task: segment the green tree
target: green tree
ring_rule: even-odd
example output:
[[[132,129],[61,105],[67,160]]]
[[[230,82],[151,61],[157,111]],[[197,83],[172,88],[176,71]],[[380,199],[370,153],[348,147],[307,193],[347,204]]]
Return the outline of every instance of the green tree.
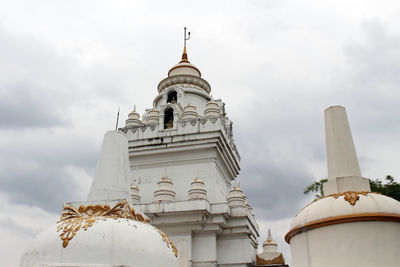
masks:
[[[320,198],[324,196],[323,186],[323,182],[324,183],[328,181],[328,179],[321,179],[320,181],[316,181],[312,184],[308,186],[307,187],[304,191],[305,196],[306,195],[312,192],[316,193],[315,194],[316,199]]]
[[[371,191],[374,192],[380,193],[387,196],[391,197],[399,201],[400,201],[400,183],[396,182],[394,178],[392,176],[388,175],[387,175],[385,179],[386,184],[380,179],[370,180]],[[328,181],[327,179],[322,179],[319,181],[317,181],[310,185],[304,190],[304,194],[306,195],[312,192],[316,193],[315,194],[316,199],[320,198],[324,196],[323,186],[323,182],[324,183]]]
[[[387,175],[385,179],[386,183],[383,183],[380,179],[370,180],[371,190],[373,192],[377,192],[382,194],[393,198],[399,201],[400,201],[400,183],[396,182],[394,178],[392,176],[388,175]]]

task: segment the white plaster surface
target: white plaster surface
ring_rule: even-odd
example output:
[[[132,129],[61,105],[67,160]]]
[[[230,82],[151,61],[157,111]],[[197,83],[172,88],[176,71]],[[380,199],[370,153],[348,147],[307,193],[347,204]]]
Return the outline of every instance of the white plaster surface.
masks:
[[[325,110],[326,145],[327,149],[328,175],[328,179],[332,179],[337,177],[356,176],[360,177],[361,175],[356,153],[345,108],[341,106],[331,106]]]
[[[372,267],[382,266],[387,267],[396,267],[400,266],[400,259],[399,255],[400,247],[400,223],[393,222],[373,221],[368,222],[353,222],[329,226],[316,229],[294,236],[291,240],[292,267],[345,267],[349,266]]]
[[[130,199],[130,173],[128,151],[128,142],[125,136],[122,132],[114,131],[108,131],[104,137],[95,173],[90,191],[88,197],[88,201],[101,200]]]
[[[358,222],[344,223],[337,225],[332,225],[307,231],[294,236],[290,242],[293,267],[317,267],[322,266],[326,267],[347,266],[400,266],[400,257],[398,257],[398,252],[400,248],[400,223],[379,221],[367,221],[363,222]],[[362,214],[395,214],[400,215],[400,202],[384,195],[369,193],[367,196],[359,195],[359,199],[354,206],[349,203],[341,196],[336,199],[333,197],[327,197],[314,202],[303,209],[295,218],[291,225],[291,229],[322,219],[339,216]]]
[[[232,122],[224,114],[221,100],[213,100],[209,94],[210,86],[186,63],[179,63],[181,67],[170,71],[170,77],[161,81],[158,87],[159,94],[154,98],[153,105],[159,112],[159,125],[145,125],[138,127],[127,126],[124,130],[128,139],[131,171],[131,183],[138,186],[142,204],[135,205],[135,209],[144,212],[150,219],[152,224],[165,232],[183,252],[178,256],[177,263],[179,267],[188,266],[196,267],[211,266],[250,266],[255,260],[259,228],[251,212],[251,206],[247,205],[242,191],[237,193],[237,197],[227,200],[231,185],[240,171],[240,158],[232,135]],[[174,108],[174,122],[172,129],[163,129],[164,111],[168,108]],[[161,177],[168,177],[172,182],[173,186],[156,186]],[[172,91],[176,91],[177,95],[176,103],[167,103],[167,95]],[[194,179],[200,179],[205,183],[192,184]],[[150,109],[143,116],[149,116]],[[170,193],[175,193],[174,197],[169,197]]]
[[[246,266],[250,264],[254,261],[257,248],[257,238],[259,230],[254,218],[251,214],[247,207],[243,207],[243,213],[237,216],[231,212],[227,203],[218,203],[212,204],[207,200],[201,199],[164,203],[154,203],[135,205],[135,209],[144,213],[151,219],[151,223],[165,232],[177,244],[181,247],[184,240],[185,247],[180,248],[188,252],[184,254],[188,265],[183,264],[184,260],[178,256],[179,266],[215,266],[215,264],[226,264],[234,266]]]
[[[377,213],[396,214],[400,214],[400,202],[384,195],[369,192],[367,196],[359,195],[359,199],[354,206],[344,200],[344,196],[340,196],[336,199],[333,197],[327,197],[314,202],[302,209],[298,214],[293,221],[291,225],[291,230],[295,227],[304,225],[314,221],[331,217],[364,213]]]
[[[149,224],[126,219],[113,219],[109,218],[105,219],[100,218],[90,227],[86,231],[81,228],[69,243],[67,247],[63,248],[61,239],[55,225],[38,235],[31,245],[26,249],[21,259],[20,267],[42,267],[44,263],[50,266],[113,266],[140,267],[163,266],[175,266],[176,259],[173,252],[162,239],[161,235]]]
[[[370,192],[371,191],[369,179],[362,177],[350,176],[346,176],[348,177],[337,177],[333,179],[328,180],[327,182],[323,184],[324,192],[325,195],[327,195],[344,192],[349,191],[366,191]]]
[[[189,62],[181,62],[171,67],[174,68],[169,73],[169,78],[170,76],[181,75],[192,75],[197,77],[201,77],[201,75],[197,68],[192,64]]]

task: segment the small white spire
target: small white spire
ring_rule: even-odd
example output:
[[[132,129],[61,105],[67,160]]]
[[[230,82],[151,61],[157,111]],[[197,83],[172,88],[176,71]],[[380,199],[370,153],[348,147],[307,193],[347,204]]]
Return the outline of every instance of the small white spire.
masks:
[[[182,119],[194,119],[198,118],[197,108],[189,102],[184,108],[184,110],[182,114]]]
[[[191,182],[191,187],[188,192],[188,199],[207,199],[207,192],[205,188],[205,184],[203,180],[196,178]]]
[[[272,238],[270,229],[268,228],[267,242],[268,241],[272,241],[273,239]]]
[[[159,202],[175,202],[175,197],[176,193],[173,188],[173,184],[172,180],[167,177],[162,177],[157,183],[158,187],[154,192],[154,201],[152,201],[156,203]]]
[[[139,193],[139,189],[137,185],[133,184],[130,187],[130,191],[132,203],[135,204],[140,204],[141,197],[140,197]]]

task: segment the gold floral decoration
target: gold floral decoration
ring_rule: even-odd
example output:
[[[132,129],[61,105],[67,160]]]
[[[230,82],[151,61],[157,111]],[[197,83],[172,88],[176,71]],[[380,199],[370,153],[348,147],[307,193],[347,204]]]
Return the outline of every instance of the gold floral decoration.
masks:
[[[268,260],[267,260],[256,255],[256,265],[262,265],[279,264],[284,265],[285,263],[285,261],[283,257],[282,252],[280,255],[272,259]]]
[[[344,196],[344,200],[351,204],[353,207],[359,199],[359,195],[362,195],[367,196],[368,193],[372,193],[371,192],[365,191],[357,191],[359,192],[353,191],[348,191],[340,193],[332,194],[325,197],[333,197],[336,199],[341,196]]]
[[[178,255],[178,251],[177,249],[170,238],[162,231],[159,229],[153,226],[156,231],[161,235],[162,239],[167,245],[167,247],[171,247],[174,253],[175,257],[179,256]]]
[[[78,208],[65,204],[58,224],[57,232],[61,232],[60,236],[63,242],[63,246],[64,248],[68,246],[69,242],[82,227],[85,230],[92,226],[97,220],[102,219],[104,220],[108,218],[115,219],[122,218],[139,221],[139,222],[148,223],[150,222],[148,218],[144,218],[140,213],[136,213],[134,209],[130,207],[129,203],[126,201],[119,202],[112,207],[108,205],[92,205],[84,206],[82,205]],[[178,253],[177,249],[169,237],[164,232],[153,226],[155,230],[159,233],[163,241],[168,247],[172,249],[176,257]]]

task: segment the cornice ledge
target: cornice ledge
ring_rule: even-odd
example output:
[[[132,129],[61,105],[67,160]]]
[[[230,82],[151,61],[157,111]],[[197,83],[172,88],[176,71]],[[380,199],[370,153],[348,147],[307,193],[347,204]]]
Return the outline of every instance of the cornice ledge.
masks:
[[[183,75],[176,75],[169,77],[166,78],[161,81],[158,86],[158,91],[159,93],[165,89],[171,86],[179,84],[186,84],[193,85],[202,89],[208,93],[210,93],[211,89],[211,87],[209,83],[205,80],[199,77],[194,76],[190,75],[185,75],[181,74]]]

